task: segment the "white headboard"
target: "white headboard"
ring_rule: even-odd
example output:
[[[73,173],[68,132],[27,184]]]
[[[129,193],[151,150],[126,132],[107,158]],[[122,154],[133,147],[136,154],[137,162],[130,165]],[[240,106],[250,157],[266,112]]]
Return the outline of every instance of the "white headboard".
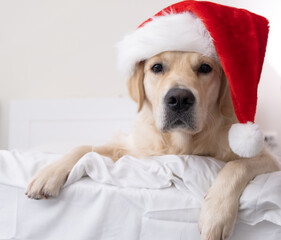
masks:
[[[10,111],[9,144],[9,149],[17,148],[23,150],[36,149],[36,150],[59,153],[63,153],[75,146],[85,144],[92,145],[98,145],[106,143],[116,132],[121,131],[127,133],[130,131],[133,121],[137,111],[137,105],[127,98],[96,98],[94,99],[71,99],[49,100],[16,100],[11,102]]]

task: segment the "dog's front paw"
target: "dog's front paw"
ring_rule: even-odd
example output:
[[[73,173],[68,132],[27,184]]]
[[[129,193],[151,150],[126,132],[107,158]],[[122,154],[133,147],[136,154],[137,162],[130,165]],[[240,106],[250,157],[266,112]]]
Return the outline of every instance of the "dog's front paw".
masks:
[[[201,235],[201,240],[226,240],[231,236],[237,216],[238,210],[238,203],[239,203],[238,199],[234,200],[233,198],[220,195],[216,194],[207,194],[202,206],[199,221],[199,228]]]
[[[58,195],[61,188],[64,184],[66,180],[69,173],[69,171],[63,168],[59,168],[56,164],[52,164],[48,166],[39,171],[34,177],[32,181],[30,182],[28,186],[25,194],[30,198],[38,200],[41,199],[46,199],[50,197],[54,197]]]

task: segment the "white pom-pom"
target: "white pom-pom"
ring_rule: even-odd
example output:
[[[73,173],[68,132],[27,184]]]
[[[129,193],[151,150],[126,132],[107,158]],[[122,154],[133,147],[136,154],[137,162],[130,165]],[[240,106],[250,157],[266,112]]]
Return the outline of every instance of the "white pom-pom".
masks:
[[[260,129],[258,125],[251,122],[247,122],[246,124],[236,123],[238,124],[233,124],[230,129],[228,135],[229,145],[233,152],[241,157],[248,158],[253,157],[259,154],[263,148],[264,144],[264,136]]]

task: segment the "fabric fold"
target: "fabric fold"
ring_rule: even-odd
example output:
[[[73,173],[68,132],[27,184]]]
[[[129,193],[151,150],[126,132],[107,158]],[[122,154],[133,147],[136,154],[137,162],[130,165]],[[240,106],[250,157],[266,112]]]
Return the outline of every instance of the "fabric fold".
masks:
[[[105,157],[93,152],[90,152],[82,157],[74,167],[70,173],[67,181],[64,186],[71,190],[81,178],[88,177],[88,181],[86,181],[85,189],[89,189],[96,186],[94,182],[100,184],[100,187],[106,189],[110,186],[121,188],[123,192],[131,191],[138,192],[139,196],[145,193],[144,189],[147,191],[154,191],[155,196],[174,187],[181,192],[180,196],[185,196],[192,200],[193,204],[183,203],[167,203],[164,210],[172,210],[176,206],[181,209],[190,209],[201,206],[205,194],[221,169],[226,164],[222,162],[209,157],[204,157],[189,155],[178,156],[174,155],[156,156],[140,159],[129,156],[124,156],[115,163],[109,158]],[[262,221],[268,221],[281,226],[281,171],[272,173],[260,175],[249,183],[241,196],[238,217],[239,221],[250,225],[254,225]],[[0,184],[20,188],[25,188],[32,177],[36,172],[45,166],[57,160],[61,155],[36,152],[19,152],[15,150],[11,151],[0,151]],[[76,195],[80,191],[84,191],[81,189],[75,189]],[[143,196],[143,201],[152,201]],[[154,209],[147,209],[150,210],[160,210]]]

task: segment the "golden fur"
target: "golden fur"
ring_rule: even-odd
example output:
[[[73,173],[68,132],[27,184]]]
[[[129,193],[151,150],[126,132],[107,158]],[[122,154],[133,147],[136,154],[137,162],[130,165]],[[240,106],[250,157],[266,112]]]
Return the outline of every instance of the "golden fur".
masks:
[[[138,64],[133,75],[128,82],[129,94],[138,105],[138,116],[131,134],[127,136],[119,135],[110,143],[104,146],[94,147],[94,151],[110,157],[116,161],[122,156],[126,154],[138,157],[171,154],[194,154],[202,156],[210,156],[228,163],[221,171],[206,196],[202,206],[199,224],[202,239],[208,239],[219,240],[228,238],[231,234],[237,215],[240,196],[249,181],[259,174],[270,172],[280,169],[275,159],[264,149],[257,157],[246,159],[241,159],[232,152],[228,144],[228,131],[231,125],[237,121],[232,104],[227,80],[220,65],[213,60],[198,53],[176,52],[164,52]],[[82,146],[74,149],[57,162],[41,170],[33,179],[27,189],[27,197],[39,199],[57,195],[64,183],[70,170],[83,155],[93,150],[91,146]],[[196,101],[192,116],[192,126],[187,124],[185,129],[181,127],[165,130],[165,108],[163,104],[163,100],[169,89],[175,88],[188,89],[194,94]],[[150,70],[155,63],[163,63],[166,71],[156,74]],[[205,74],[198,73],[199,65],[206,63],[212,67],[212,72]]]
[[[197,53],[166,52],[153,57],[145,62],[139,63],[128,83],[129,95],[137,102],[140,113],[131,137],[135,140],[135,146],[130,146],[130,149],[126,149],[131,155],[140,156],[144,156],[170,154],[194,154],[203,156],[209,156],[226,161],[234,160],[235,156],[229,148],[227,144],[227,133],[232,123],[237,122],[233,109],[226,79],[224,74],[220,66],[216,62]],[[170,88],[177,87],[191,89],[200,101],[197,110],[198,119],[197,121],[199,126],[196,131],[178,130],[162,133],[157,126],[157,110],[159,110],[163,97]],[[150,70],[153,64],[159,62],[165,62],[166,67],[171,69],[163,75],[154,75]],[[208,62],[213,68],[213,72],[207,75],[197,74],[196,70],[202,62]]]

